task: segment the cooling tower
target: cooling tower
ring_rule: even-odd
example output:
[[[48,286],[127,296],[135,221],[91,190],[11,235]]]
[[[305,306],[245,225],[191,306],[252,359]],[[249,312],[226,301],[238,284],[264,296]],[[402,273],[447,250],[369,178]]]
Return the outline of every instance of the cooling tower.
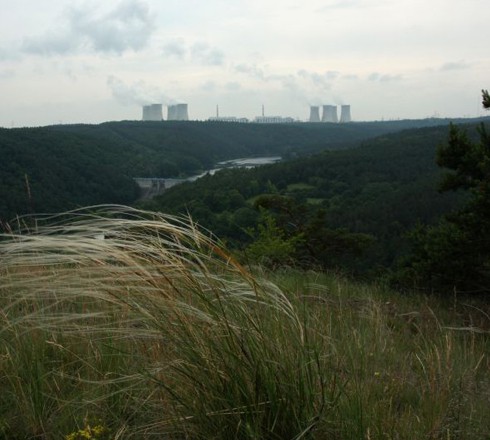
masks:
[[[167,120],[176,120],[176,106],[174,105],[169,105],[167,108]]]
[[[319,109],[319,107],[317,106],[310,106],[310,115],[309,122],[320,122]]]
[[[351,118],[350,105],[342,105],[341,108],[341,113],[340,122],[343,123],[347,122],[351,122]]]
[[[169,105],[168,108],[168,115],[167,119],[170,120],[182,121],[186,121],[189,119],[188,116],[188,105],[186,104],[177,104],[173,105]]]
[[[143,113],[142,117],[143,121],[163,121],[162,104],[149,104],[151,105],[147,105],[143,106]]]
[[[334,105],[323,105],[322,122],[327,122],[336,123],[338,122],[337,111],[337,107]]]

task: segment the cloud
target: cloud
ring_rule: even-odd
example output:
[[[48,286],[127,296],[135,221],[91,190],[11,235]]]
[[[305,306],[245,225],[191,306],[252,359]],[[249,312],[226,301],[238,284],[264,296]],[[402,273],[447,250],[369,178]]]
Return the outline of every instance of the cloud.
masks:
[[[310,82],[317,87],[324,90],[331,90],[333,81],[339,76],[339,72],[333,71],[327,71],[320,74],[316,72],[311,72],[303,69],[298,71],[298,75],[302,78]]]
[[[119,55],[128,50],[138,51],[146,46],[155,28],[153,19],[146,4],[138,0],[124,0],[115,7],[102,15],[97,15],[98,10],[89,9],[89,4],[85,2],[84,7],[73,7],[67,10],[61,19],[61,29],[49,31],[43,35],[25,38],[22,44],[22,51],[26,53],[45,55],[61,55],[93,51],[101,53],[114,53]]]
[[[345,9],[358,8],[363,6],[363,2],[358,0],[336,0],[328,2],[326,5],[324,5],[315,12],[321,12],[319,13],[326,12],[330,12],[331,10],[340,9]]]
[[[14,71],[12,69],[9,69],[5,70],[0,70],[0,79],[4,79],[13,78],[15,75]]]
[[[201,85],[200,89],[206,92],[212,92],[216,90],[217,86],[217,84],[213,81],[210,80]]]
[[[225,55],[220,49],[210,47],[207,43],[195,43],[191,48],[191,55],[192,59],[197,61],[205,65],[209,65],[216,66],[224,64]]]
[[[403,79],[403,76],[399,74],[395,75],[386,74],[382,74],[378,72],[373,72],[367,78],[369,81],[384,82],[398,81]]]
[[[460,61],[456,62],[448,62],[443,64],[439,69],[439,71],[448,71],[463,70],[467,69],[471,67],[470,64],[469,64],[464,61]]]
[[[333,86],[336,80],[343,77],[340,72],[332,70],[328,70],[322,73],[302,69],[293,74],[269,74],[265,73],[264,69],[254,64],[239,64],[234,66],[234,71],[238,73],[245,74],[255,79],[268,83],[276,83],[291,96],[300,101],[307,102],[311,104],[315,102],[321,103],[327,101],[340,101],[342,100],[333,93]]]
[[[174,57],[180,59],[184,59],[187,53],[187,49],[186,45],[184,41],[180,39],[181,40],[175,40],[168,43],[163,46],[163,55],[169,57]]]
[[[132,105],[144,105],[154,103],[161,103],[166,105],[178,103],[177,101],[169,97],[158,87],[148,84],[143,81],[138,81],[129,85],[120,79],[112,75],[107,78],[107,84],[111,90],[113,97],[123,105],[129,106]]]
[[[197,42],[190,46],[187,45],[184,40],[180,39],[171,41],[163,46],[162,51],[163,55],[167,57],[173,57],[180,60],[188,60],[202,65],[215,66],[220,66],[224,64],[226,58],[224,52],[215,47],[212,47],[208,44],[204,42]]]
[[[7,61],[16,60],[20,58],[13,48],[8,49],[3,47],[0,47],[0,60],[3,61]]]
[[[234,66],[234,71],[238,73],[241,73],[246,74],[252,77],[266,81],[267,81],[267,79],[264,73],[263,69],[259,68],[256,64],[239,64]]]
[[[241,84],[237,82],[232,82],[234,81],[226,83],[225,88],[230,91],[236,91],[241,89]]]

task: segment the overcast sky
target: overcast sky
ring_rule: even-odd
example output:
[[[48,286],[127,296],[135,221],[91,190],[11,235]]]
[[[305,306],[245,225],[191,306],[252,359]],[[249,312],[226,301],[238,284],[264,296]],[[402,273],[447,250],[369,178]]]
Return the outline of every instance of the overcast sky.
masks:
[[[89,0],[0,0],[0,126],[13,127],[82,122],[96,123],[110,120],[141,119],[141,105],[149,103],[188,103],[190,119],[205,119],[216,114],[217,104],[221,116],[253,117],[260,114],[264,104],[266,114],[308,119],[309,105],[332,104],[350,104],[352,117],[356,121],[405,118],[482,116],[480,90],[490,87],[490,8],[487,0],[108,0],[101,1]]]

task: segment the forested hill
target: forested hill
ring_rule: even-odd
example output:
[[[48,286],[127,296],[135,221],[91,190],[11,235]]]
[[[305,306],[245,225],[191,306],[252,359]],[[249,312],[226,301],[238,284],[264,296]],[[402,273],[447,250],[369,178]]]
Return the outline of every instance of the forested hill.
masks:
[[[62,125],[40,128],[0,129],[0,220],[6,220],[25,213],[61,211],[75,207],[100,203],[132,203],[139,195],[132,177],[174,177],[191,175],[212,167],[217,161],[247,156],[278,154],[288,158],[300,156],[323,150],[353,147],[363,140],[405,128],[417,126],[448,124],[448,120],[429,119],[417,121],[398,121],[340,124],[307,124],[273,125],[199,122],[146,122],[134,121],[112,122],[95,125]]]
[[[280,155],[287,157],[294,157],[329,149],[338,149],[356,146],[360,141],[387,133],[413,128],[442,125],[446,126],[452,121],[445,119],[357,122],[346,124],[302,123],[284,124],[226,123],[222,122],[174,121],[152,122],[133,121],[111,122],[95,125],[61,125],[48,127],[53,130],[87,136],[93,138],[115,141],[123,145],[129,144],[140,147],[152,160],[142,158],[138,161],[133,159],[132,166],[141,176],[175,177],[176,173],[191,173],[212,167],[217,161],[249,156]]]
[[[190,212],[195,219],[221,237],[238,246],[246,245],[250,237],[244,230],[253,227],[260,218],[256,206],[258,201],[275,215],[277,223],[282,222],[277,213],[301,213],[295,218],[290,218],[287,224],[301,224],[317,217],[322,212],[325,228],[346,228],[351,232],[371,234],[376,240],[368,254],[368,265],[390,266],[396,258],[405,252],[407,244],[403,236],[419,222],[425,224],[436,221],[441,215],[459,206],[465,196],[461,193],[453,194],[439,194],[437,187],[441,172],[435,163],[436,147],[448,139],[448,127],[440,126],[408,130],[385,135],[364,142],[357,148],[335,151],[326,151],[316,155],[250,170],[225,170],[201,179],[196,182],[175,187],[147,204],[150,209],[174,212]],[[467,125],[471,137],[476,134],[475,124]],[[284,230],[285,237],[292,232]],[[308,225],[302,225],[303,230],[308,229]]]
[[[139,150],[127,147],[123,156],[118,143],[97,139],[86,139],[70,133],[61,133],[44,128],[25,128],[23,129],[0,129],[0,221],[7,221],[18,215],[31,213],[57,212],[82,206],[103,203],[131,203],[138,197],[139,189],[133,180],[125,161],[127,155],[137,155]]]

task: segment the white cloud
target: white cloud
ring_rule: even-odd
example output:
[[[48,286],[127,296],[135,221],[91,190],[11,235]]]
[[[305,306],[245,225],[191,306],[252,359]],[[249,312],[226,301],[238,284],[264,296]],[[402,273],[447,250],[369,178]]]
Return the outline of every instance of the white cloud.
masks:
[[[389,82],[394,81],[398,81],[403,79],[403,76],[400,74],[382,74],[378,72],[373,72],[368,76],[368,80],[370,81]]]
[[[212,47],[208,43],[201,41],[196,42],[189,46],[182,38],[170,41],[163,46],[162,51],[165,58],[174,58],[181,61],[187,61],[205,66],[220,66],[224,65],[225,59],[225,55],[223,51],[216,47]]]
[[[464,70],[468,69],[472,66],[464,61],[458,61],[456,62],[447,62],[442,65],[439,69],[441,71],[445,71]]]
[[[121,104],[127,106],[144,105],[154,103],[172,104],[177,102],[168,96],[161,88],[147,83],[141,80],[128,84],[115,76],[112,75],[107,78],[107,84],[111,91],[113,97]]]
[[[225,55],[222,51],[217,48],[210,47],[207,43],[196,43],[191,47],[190,51],[192,59],[197,61],[205,65],[218,66],[224,64]]]
[[[107,12],[97,15],[97,9],[89,9],[87,3],[80,7],[73,7],[67,10],[63,16],[61,25],[56,29],[51,30],[35,37],[25,37],[22,45],[22,51],[26,53],[44,55],[63,55],[95,51],[95,52],[121,54],[128,50],[138,51],[145,47],[155,28],[154,21],[146,4],[137,0],[124,0]]]

